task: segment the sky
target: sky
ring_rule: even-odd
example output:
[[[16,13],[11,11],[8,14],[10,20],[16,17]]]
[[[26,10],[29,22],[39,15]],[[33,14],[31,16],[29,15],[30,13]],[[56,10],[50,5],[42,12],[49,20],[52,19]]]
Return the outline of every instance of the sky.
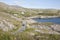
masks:
[[[16,5],[28,8],[51,8],[60,9],[60,0],[0,0],[0,2],[3,2],[10,5]]]

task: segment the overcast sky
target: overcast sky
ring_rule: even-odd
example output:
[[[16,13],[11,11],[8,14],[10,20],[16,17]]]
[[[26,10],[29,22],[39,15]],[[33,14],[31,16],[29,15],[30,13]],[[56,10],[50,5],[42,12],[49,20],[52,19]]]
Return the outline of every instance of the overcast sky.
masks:
[[[13,5],[17,5],[28,8],[53,8],[60,9],[60,0],[0,0],[0,2],[3,2],[7,4]]]

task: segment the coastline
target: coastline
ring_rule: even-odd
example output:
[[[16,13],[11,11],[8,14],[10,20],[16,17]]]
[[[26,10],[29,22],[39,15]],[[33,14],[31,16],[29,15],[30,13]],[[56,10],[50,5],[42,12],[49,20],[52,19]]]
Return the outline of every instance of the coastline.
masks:
[[[59,16],[40,16],[40,18],[59,18]]]

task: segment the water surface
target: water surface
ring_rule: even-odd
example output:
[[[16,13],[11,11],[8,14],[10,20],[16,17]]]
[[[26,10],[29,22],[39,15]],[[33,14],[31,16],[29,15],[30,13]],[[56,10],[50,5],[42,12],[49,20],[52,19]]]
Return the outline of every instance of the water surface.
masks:
[[[58,24],[60,24],[60,18],[34,18],[32,19],[38,22],[50,22]]]

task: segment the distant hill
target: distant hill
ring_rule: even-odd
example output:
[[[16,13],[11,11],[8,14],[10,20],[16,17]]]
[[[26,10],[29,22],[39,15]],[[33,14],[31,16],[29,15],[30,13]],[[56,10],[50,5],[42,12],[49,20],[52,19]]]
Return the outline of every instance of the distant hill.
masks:
[[[16,12],[21,13],[19,12],[23,11],[27,13],[36,13],[34,14],[43,13],[58,13],[56,14],[60,13],[60,10],[56,9],[34,9],[30,8],[32,9],[28,8],[25,8],[20,6],[14,5],[10,5],[0,2],[0,8],[1,10],[0,11],[6,12],[10,13],[8,12]]]

